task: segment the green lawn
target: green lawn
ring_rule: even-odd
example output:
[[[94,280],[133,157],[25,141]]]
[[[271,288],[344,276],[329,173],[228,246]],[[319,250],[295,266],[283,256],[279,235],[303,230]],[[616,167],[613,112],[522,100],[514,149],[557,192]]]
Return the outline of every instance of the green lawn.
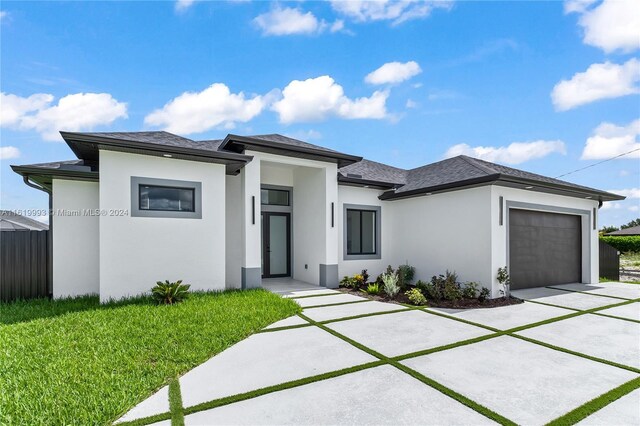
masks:
[[[22,424],[26,425],[55,424],[97,425],[110,423],[165,384],[172,378],[187,371],[228,347],[269,324],[301,311],[296,303],[263,290],[192,294],[184,303],[171,306],[156,306],[148,298],[99,306],[97,296],[56,301],[42,300],[0,304],[0,424]]]

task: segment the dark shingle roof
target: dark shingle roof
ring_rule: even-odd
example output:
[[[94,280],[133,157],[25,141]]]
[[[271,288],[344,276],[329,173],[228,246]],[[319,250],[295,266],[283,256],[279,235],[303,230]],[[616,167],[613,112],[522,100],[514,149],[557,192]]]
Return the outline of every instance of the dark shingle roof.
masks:
[[[633,226],[635,227],[631,227],[623,229],[622,229],[608,233],[605,235],[612,236],[631,236],[640,235],[640,226]]]
[[[20,215],[18,213],[8,210],[0,210],[0,230],[5,231],[34,230],[47,230],[48,226],[45,224],[36,220]]]
[[[83,135],[87,135],[112,139],[146,143],[175,147],[206,150],[209,151],[217,151],[221,141],[211,140],[196,141],[180,136],[164,131],[148,131],[144,132],[104,132],[82,133]]]
[[[579,185],[462,155],[413,169],[407,170],[364,159],[312,144],[293,138],[277,134],[271,134],[248,136],[228,135],[224,140],[205,140],[197,141],[162,131],[148,131],[144,132],[113,132],[77,133],[61,132],[78,157],[90,159],[97,163],[97,148],[92,145],[88,149],[82,137],[86,136],[90,144],[101,144],[117,145],[118,141],[129,142],[136,150],[135,143],[173,147],[177,151],[203,151],[200,155],[220,158],[232,165],[234,174],[251,158],[237,155],[249,144],[254,149],[286,155],[293,153],[302,158],[330,158],[336,161],[339,168],[339,181],[367,185],[378,183],[380,187],[396,188],[394,192],[386,192],[381,198],[388,199],[439,190],[464,186],[474,183],[486,183],[498,180],[510,185],[534,182],[548,189],[570,191],[597,197],[602,200],[623,199],[618,196]],[[81,162],[70,162],[47,163],[22,167],[40,167],[45,169],[82,170],[88,165]]]
[[[249,138],[256,139],[284,144],[294,146],[314,149],[331,153],[339,153],[337,151],[324,147],[312,144],[296,139],[278,134],[267,134],[265,135],[260,135],[248,136]]]
[[[364,159],[351,165],[340,168],[339,172],[343,177],[348,178],[362,179],[368,181],[399,185],[405,185],[407,182],[407,171],[403,169]]]

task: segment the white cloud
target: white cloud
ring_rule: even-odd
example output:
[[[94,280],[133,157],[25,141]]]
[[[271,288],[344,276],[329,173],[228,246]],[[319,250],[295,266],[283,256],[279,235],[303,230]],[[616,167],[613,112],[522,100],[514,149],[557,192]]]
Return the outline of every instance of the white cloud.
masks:
[[[593,64],[584,72],[575,74],[570,80],[564,80],[555,85],[551,94],[552,101],[556,109],[562,111],[603,99],[615,98],[632,94],[640,93],[640,89],[637,84],[640,80],[640,63],[638,59],[633,58],[621,65],[606,62],[601,64]]]
[[[163,107],[152,112],[145,117],[145,124],[154,127],[161,127],[167,131],[182,134],[189,134],[203,132],[219,126],[229,129],[234,127],[236,122],[248,122],[262,112],[268,102],[269,95],[265,96],[255,95],[247,98],[243,92],[235,94],[223,83],[215,83],[200,92],[186,92],[166,103]]]
[[[566,154],[566,148],[564,143],[559,140],[545,141],[547,140],[539,140],[530,142],[515,142],[505,147],[484,147],[482,146],[472,147],[466,144],[460,144],[450,147],[445,154],[445,158],[448,158],[460,155],[466,155],[488,161],[509,164],[519,164],[531,160],[541,158],[554,153]]]
[[[51,94],[35,94],[25,98],[16,95],[0,93],[0,126],[20,130],[35,130],[46,140],[59,140],[59,130],[74,131],[90,130],[97,126],[110,124],[118,118],[127,118],[127,104],[114,99],[109,93],[78,93],[61,97],[56,105],[52,105],[54,98]]]
[[[3,21],[8,15],[9,14],[5,11],[0,11],[0,21]]]
[[[389,91],[376,91],[369,97],[351,99],[344,95],[344,89],[329,76],[325,75],[315,78],[311,78],[303,81],[295,80],[289,83],[282,92],[282,99],[272,104],[272,110],[276,111],[279,115],[280,122],[288,124],[289,123],[305,121],[319,121],[333,116],[345,119],[382,119],[387,117],[386,102]]]
[[[640,3],[636,0],[604,0],[596,6],[591,8],[595,1],[591,0],[570,0],[565,3],[565,13],[577,12],[581,15],[578,22],[584,31],[583,43],[597,47],[609,53],[619,50],[623,52],[630,52],[640,48],[640,36],[637,31],[640,26]]]
[[[319,20],[312,12],[304,12],[297,8],[284,8],[277,6],[270,11],[257,16],[253,21],[256,26],[260,28],[264,36],[278,36],[298,34],[302,34],[309,35],[322,33],[328,30],[333,33],[344,30],[344,20],[336,20],[332,25],[323,20]]]
[[[191,7],[195,2],[195,0],[177,0],[175,4],[175,9],[177,12],[181,12],[185,11]]]
[[[635,205],[633,206],[628,207],[628,210],[632,212],[636,212],[640,211],[640,206]]]
[[[409,79],[421,73],[422,70],[417,62],[413,61],[409,61],[405,63],[397,62],[392,62],[386,63],[377,69],[370,73],[365,78],[365,82],[376,85],[400,83]]]
[[[586,11],[591,5],[598,0],[565,0],[564,5],[564,12],[567,14],[576,12],[577,13],[582,13]]]
[[[637,150],[633,153],[619,158],[624,159],[640,159],[640,142],[638,139],[640,135],[640,118],[625,126],[620,126],[610,123],[603,123],[598,126],[587,140],[582,154],[581,159],[586,160],[608,159],[613,157],[630,151]]]
[[[408,99],[406,102],[405,107],[409,109],[416,108],[418,107],[418,103],[412,100],[413,99]]]
[[[632,188],[628,189],[615,189],[607,190],[607,192],[609,192],[620,195],[624,196],[628,199],[640,199],[640,188]]]
[[[331,0],[332,8],[337,12],[358,22],[379,21],[392,21],[392,25],[397,25],[410,20],[424,18],[428,17],[433,9],[438,8],[450,9],[452,2],[448,1],[406,0]]]
[[[0,160],[14,159],[20,157],[21,154],[19,149],[17,147],[11,146],[6,146],[4,147],[0,147]]]
[[[618,210],[622,208],[622,206],[621,202],[604,202],[600,210]]]

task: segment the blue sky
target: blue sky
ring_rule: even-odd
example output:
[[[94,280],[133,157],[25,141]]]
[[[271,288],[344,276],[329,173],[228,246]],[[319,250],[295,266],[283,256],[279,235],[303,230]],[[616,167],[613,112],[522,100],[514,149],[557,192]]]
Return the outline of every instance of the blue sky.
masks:
[[[601,213],[601,224],[619,225],[640,216],[640,60],[640,2],[574,0],[567,2],[221,2],[3,2],[1,8],[1,89],[0,168],[2,209],[47,208],[46,196],[28,187],[10,169],[9,164],[27,164],[75,158],[56,131],[126,131],[164,129],[195,139],[223,138],[229,132],[241,134],[279,133],[408,169],[462,153],[554,177],[632,150],[636,152],[565,177],[568,181],[628,195],[627,201],[606,204]]]

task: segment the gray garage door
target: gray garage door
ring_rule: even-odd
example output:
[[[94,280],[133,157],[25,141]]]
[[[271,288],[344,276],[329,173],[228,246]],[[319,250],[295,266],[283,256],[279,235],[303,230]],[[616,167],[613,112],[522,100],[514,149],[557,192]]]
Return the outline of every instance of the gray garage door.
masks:
[[[545,286],[556,284],[581,282],[581,220],[580,216],[511,209],[509,213],[509,253],[510,273],[512,281],[512,289],[516,289]]]

